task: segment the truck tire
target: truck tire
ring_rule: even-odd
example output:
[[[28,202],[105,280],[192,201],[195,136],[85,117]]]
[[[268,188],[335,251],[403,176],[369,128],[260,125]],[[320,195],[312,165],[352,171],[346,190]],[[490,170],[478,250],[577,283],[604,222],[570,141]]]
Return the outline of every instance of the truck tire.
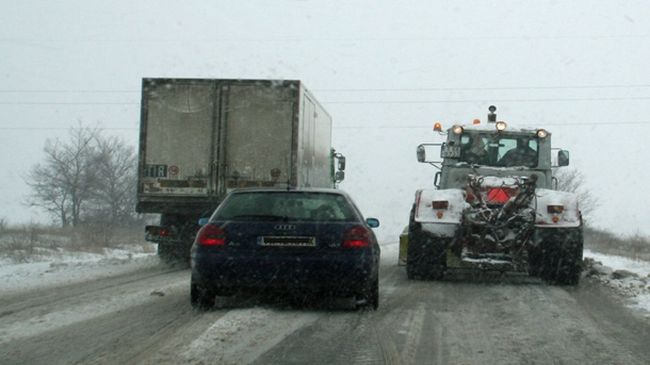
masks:
[[[215,293],[207,288],[198,284],[192,283],[190,290],[190,299],[192,307],[196,309],[202,310],[206,310],[212,308],[215,304],[215,299],[216,293]]]
[[[174,256],[175,256],[173,251],[174,249],[173,245],[168,244],[164,243],[158,243],[157,252],[158,257],[161,261],[166,263],[170,263],[174,261]]]
[[[165,245],[159,244],[158,254],[161,260],[168,263],[190,263],[190,250],[199,227],[197,223],[198,219],[196,216],[188,215],[162,214],[160,220],[160,225],[164,227],[168,227],[172,226],[176,227],[177,236],[173,243]]]
[[[583,247],[583,239],[581,227],[577,229],[562,229],[547,236],[542,242],[540,275],[543,280],[555,285],[570,285],[574,286],[578,284],[580,279],[582,269]]]

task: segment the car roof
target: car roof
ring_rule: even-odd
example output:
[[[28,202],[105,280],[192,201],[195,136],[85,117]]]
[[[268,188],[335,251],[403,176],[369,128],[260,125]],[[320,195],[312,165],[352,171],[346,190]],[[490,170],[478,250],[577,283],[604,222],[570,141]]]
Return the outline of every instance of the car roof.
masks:
[[[279,192],[292,193],[302,193],[306,192],[313,193],[325,193],[336,194],[340,195],[349,196],[347,193],[339,189],[329,188],[292,188],[266,187],[252,187],[250,188],[239,188],[235,189],[230,192],[231,194],[238,193],[250,193],[271,192],[275,193]]]

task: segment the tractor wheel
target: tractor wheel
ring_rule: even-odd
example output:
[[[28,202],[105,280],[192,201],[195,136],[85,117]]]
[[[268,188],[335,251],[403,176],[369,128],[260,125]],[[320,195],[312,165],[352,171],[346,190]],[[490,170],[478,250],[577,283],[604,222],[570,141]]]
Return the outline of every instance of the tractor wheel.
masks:
[[[409,241],[407,253],[407,262],[406,269],[408,279],[432,279],[439,280],[443,278],[446,267],[446,257],[445,244],[442,239],[430,237],[422,232],[420,228],[409,232]]]
[[[540,276],[546,281],[552,284],[559,285],[578,285],[580,278],[582,269],[583,247],[583,241],[582,232],[580,228],[574,229],[559,230],[545,238],[542,242]]]

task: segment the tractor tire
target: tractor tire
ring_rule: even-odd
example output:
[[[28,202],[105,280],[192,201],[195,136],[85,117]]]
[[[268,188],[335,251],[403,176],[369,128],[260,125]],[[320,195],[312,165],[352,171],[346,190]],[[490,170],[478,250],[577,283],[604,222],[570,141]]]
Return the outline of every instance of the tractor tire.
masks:
[[[567,229],[557,230],[543,239],[542,243],[540,277],[544,280],[551,284],[558,285],[569,285],[573,286],[578,285],[581,275],[582,270],[583,248],[583,239],[581,227],[576,229]]]
[[[407,252],[407,259],[406,270],[408,279],[428,279],[439,280],[443,278],[446,267],[446,250],[445,243],[442,239],[431,237],[423,233],[420,228],[416,228],[412,231],[409,231],[409,240]]]

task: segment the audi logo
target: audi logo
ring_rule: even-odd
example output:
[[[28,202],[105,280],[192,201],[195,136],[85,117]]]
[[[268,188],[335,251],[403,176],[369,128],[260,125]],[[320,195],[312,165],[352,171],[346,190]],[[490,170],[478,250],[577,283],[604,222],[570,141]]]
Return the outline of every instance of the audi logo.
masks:
[[[293,230],[297,227],[295,225],[281,224],[274,226],[275,231],[276,230],[282,230],[284,231]]]

